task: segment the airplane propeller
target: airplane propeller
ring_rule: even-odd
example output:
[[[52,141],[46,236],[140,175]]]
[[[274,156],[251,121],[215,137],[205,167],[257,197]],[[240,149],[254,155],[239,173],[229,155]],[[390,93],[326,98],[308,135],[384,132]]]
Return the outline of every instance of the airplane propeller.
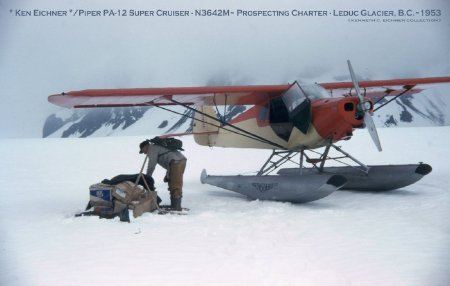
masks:
[[[382,151],[381,145],[377,132],[373,119],[369,112],[370,108],[370,102],[364,100],[364,98],[362,95],[351,64],[350,60],[347,60],[347,62],[351,78],[356,92],[359,99],[359,103],[357,108],[359,113],[360,112],[364,114],[364,123],[368,130],[370,135],[378,150],[378,151]]]

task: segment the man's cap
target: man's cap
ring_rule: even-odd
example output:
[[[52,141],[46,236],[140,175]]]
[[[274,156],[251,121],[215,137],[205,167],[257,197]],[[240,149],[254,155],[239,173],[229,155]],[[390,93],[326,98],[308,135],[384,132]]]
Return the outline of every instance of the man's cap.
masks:
[[[142,149],[147,145],[149,145],[149,140],[146,140],[142,142],[139,144],[140,151],[139,152],[140,154],[144,153]]]

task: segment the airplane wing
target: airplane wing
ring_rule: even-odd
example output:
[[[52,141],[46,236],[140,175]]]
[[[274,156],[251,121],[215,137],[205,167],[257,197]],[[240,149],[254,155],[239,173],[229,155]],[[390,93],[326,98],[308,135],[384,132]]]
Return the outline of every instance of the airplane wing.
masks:
[[[182,87],[156,88],[110,89],[93,89],[68,92],[49,96],[48,101],[56,105],[69,108],[112,107],[165,105],[173,105],[178,104],[203,106],[224,105],[256,105],[265,104],[269,99],[280,95],[290,88],[290,84],[282,85],[264,85],[242,86]],[[442,83],[450,83],[450,77],[431,77],[424,78],[360,81],[359,85],[365,97],[369,97],[374,100],[387,96],[409,95],[421,92],[424,85]],[[353,82],[335,82],[331,83],[318,83],[332,94],[343,95],[352,94]]]
[[[253,86],[235,86],[193,87],[148,88],[120,89],[94,89],[68,92],[49,96],[48,101],[59,106],[71,108],[108,107],[143,106],[162,105],[172,105],[180,103],[187,105],[252,105],[265,104],[269,98],[278,96],[288,89],[291,85],[255,85]]]
[[[426,89],[426,85],[435,84],[450,83],[450,77],[430,77],[428,78],[393,79],[391,80],[379,80],[359,81],[358,83],[363,92],[364,97],[367,97],[371,99],[375,102],[384,97],[393,97],[417,94]],[[335,95],[357,95],[353,89],[353,82],[332,82],[330,83],[321,83],[320,85]]]

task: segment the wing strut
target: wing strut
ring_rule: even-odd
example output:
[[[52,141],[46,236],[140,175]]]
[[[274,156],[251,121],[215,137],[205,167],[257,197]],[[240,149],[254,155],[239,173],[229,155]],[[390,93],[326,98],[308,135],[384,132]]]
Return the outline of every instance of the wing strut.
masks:
[[[403,91],[399,94],[393,98],[381,105],[372,111],[374,112],[378,110],[391,102],[395,100],[399,97],[401,96],[413,88],[416,85],[413,85],[409,86]],[[376,102],[375,101],[374,105],[378,103],[378,102],[384,98],[386,97],[384,96]]]

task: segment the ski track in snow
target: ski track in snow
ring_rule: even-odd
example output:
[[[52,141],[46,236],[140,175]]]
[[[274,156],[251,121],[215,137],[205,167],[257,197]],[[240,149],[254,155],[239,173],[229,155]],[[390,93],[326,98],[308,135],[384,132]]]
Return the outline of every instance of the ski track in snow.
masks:
[[[447,143],[450,138],[450,127],[378,129],[384,152],[378,153],[365,130],[357,131],[353,139],[340,145],[366,164],[392,164],[425,162],[433,165],[433,172],[417,183],[399,190],[377,193],[339,191],[321,200],[306,204],[297,204],[263,201],[252,201],[238,194],[199,183],[200,172],[204,167],[212,174],[234,174],[257,170],[271,151],[212,148],[197,146],[191,138],[183,138],[188,159],[183,205],[191,209],[188,216],[146,214],[128,223],[91,217],[74,218],[74,214],[83,210],[87,202],[89,185],[122,173],[138,173],[144,158],[138,154],[138,144],[145,136],[78,139],[0,139],[1,180],[0,221],[0,285],[148,285],[162,283],[166,285],[439,285],[449,285],[450,255],[450,216],[449,173]],[[164,171],[158,166],[154,176],[159,196],[167,203],[169,195],[162,181]]]

